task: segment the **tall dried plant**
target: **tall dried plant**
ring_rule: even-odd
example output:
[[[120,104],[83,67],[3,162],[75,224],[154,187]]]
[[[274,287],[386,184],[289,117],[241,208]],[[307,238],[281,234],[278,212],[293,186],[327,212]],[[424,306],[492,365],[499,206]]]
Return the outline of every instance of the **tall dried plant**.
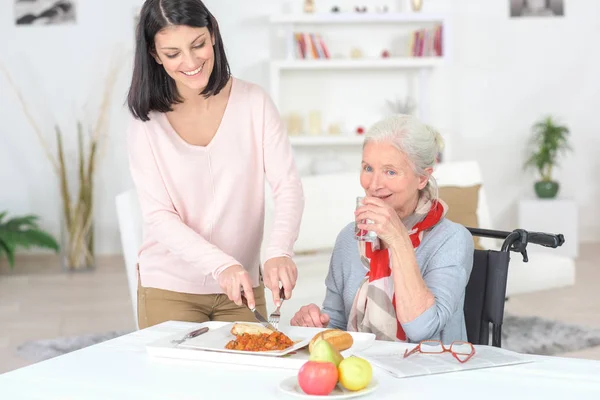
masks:
[[[107,136],[110,104],[114,90],[121,62],[115,62],[110,66],[105,83],[98,116],[93,126],[89,127],[89,140],[86,146],[84,135],[85,131],[82,121],[77,120],[77,176],[78,190],[72,190],[69,184],[70,170],[65,156],[64,135],[58,124],[54,126],[56,145],[56,155],[52,150],[45,138],[42,130],[34,119],[26,102],[19,89],[5,67],[0,66],[9,84],[15,92],[25,116],[32,127],[44,150],[58,179],[62,205],[62,217],[64,221],[63,232],[66,242],[62,245],[67,269],[76,270],[83,269],[93,266],[94,260],[94,247],[93,220],[94,204],[93,199],[94,177],[98,163],[98,154],[101,144]],[[77,195],[73,196],[76,191]]]

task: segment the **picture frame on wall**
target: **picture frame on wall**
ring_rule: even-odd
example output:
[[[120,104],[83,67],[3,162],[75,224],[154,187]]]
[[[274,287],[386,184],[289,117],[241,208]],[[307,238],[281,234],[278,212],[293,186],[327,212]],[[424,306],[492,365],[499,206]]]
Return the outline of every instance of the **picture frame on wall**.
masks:
[[[14,0],[14,5],[15,25],[55,25],[76,24],[76,0]]]
[[[543,17],[564,17],[564,0],[508,0],[510,9],[510,18]]]

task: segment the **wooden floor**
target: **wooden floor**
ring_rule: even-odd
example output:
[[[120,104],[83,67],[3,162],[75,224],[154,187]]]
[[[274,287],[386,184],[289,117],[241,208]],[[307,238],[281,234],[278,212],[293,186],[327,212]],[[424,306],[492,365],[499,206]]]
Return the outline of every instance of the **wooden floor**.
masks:
[[[56,259],[47,257],[28,257],[9,274],[4,264],[0,273],[0,373],[28,365],[30,361],[21,359],[16,353],[17,346],[27,341],[88,333],[100,333],[114,330],[135,329],[125,271],[122,257],[107,257],[99,259],[97,268],[93,272],[67,273],[62,271]]]
[[[28,365],[30,361],[22,359],[16,354],[17,347],[26,341],[116,330],[135,330],[123,260],[120,256],[99,258],[97,267],[93,272],[81,273],[66,273],[61,270],[57,259],[46,256],[29,256],[19,259],[15,271],[9,272],[5,262],[0,263],[0,373]],[[524,315],[534,315],[600,328],[600,264],[600,244],[582,245],[577,263],[577,284],[572,287],[528,294],[511,297],[506,308],[507,312]],[[569,357],[578,357],[600,360],[600,347],[562,355]]]

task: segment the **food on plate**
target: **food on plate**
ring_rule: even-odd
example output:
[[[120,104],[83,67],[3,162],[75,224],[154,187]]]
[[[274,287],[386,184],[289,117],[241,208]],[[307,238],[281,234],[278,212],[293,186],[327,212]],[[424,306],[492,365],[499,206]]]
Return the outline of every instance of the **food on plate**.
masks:
[[[331,362],[337,367],[344,358],[338,350],[334,347],[326,340],[318,340],[314,345],[310,353],[309,360],[314,361]]]
[[[312,353],[312,349],[316,342],[323,339],[330,343],[331,345],[339,351],[345,350],[349,348],[353,345],[353,337],[348,333],[344,331],[337,329],[327,329],[320,332],[313,337],[309,344],[309,352]]]
[[[325,396],[331,393],[337,384],[338,382],[338,370],[334,364],[330,362],[314,361],[308,361],[303,364],[298,373],[297,377],[300,388],[308,395],[320,395]]]
[[[371,382],[373,373],[371,364],[366,360],[356,356],[351,356],[344,359],[338,366],[339,382],[346,389],[353,391],[357,391],[365,388]]]
[[[231,333],[236,336],[241,335],[245,333],[252,334],[270,334],[274,332],[274,331],[268,328],[261,325],[256,324],[244,323],[234,323],[231,330]]]
[[[225,348],[231,350],[252,351],[252,352],[284,350],[294,345],[293,341],[283,333],[278,331],[274,331],[259,325],[237,323],[232,327],[231,332],[236,338],[230,341],[226,344]]]

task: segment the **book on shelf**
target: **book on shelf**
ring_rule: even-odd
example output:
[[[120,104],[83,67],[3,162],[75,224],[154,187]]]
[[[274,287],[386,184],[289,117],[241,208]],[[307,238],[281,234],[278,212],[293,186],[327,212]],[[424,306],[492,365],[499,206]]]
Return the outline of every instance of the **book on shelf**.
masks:
[[[409,51],[412,56],[417,57],[426,57],[443,56],[443,30],[442,25],[437,25],[432,29],[420,29],[412,33],[409,46]]]
[[[300,59],[330,59],[330,53],[321,35],[320,34],[301,32],[294,33],[295,49],[295,58]]]

